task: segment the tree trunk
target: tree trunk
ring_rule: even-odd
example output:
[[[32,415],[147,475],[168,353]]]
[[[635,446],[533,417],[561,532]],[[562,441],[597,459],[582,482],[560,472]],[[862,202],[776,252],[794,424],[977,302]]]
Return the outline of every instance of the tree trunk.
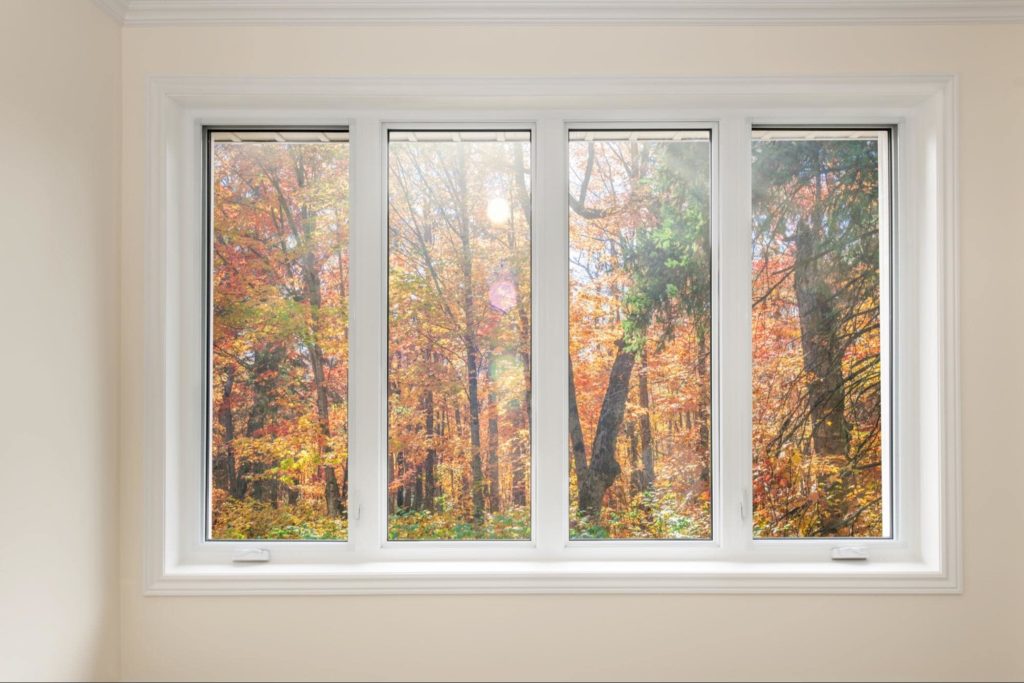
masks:
[[[524,296],[520,289],[520,273],[517,268],[513,274],[518,322],[520,357],[523,367],[524,381],[522,421],[520,428],[530,432],[532,428],[532,369],[531,330],[529,310],[530,296]],[[531,455],[529,438],[525,447],[517,444],[512,472],[513,478],[512,488],[513,504],[517,506],[527,505],[527,496],[526,468]],[[531,219],[532,203],[526,181],[527,173],[521,147],[517,145],[514,148],[516,191],[523,215]],[[510,229],[509,240],[513,253],[517,249],[514,230]]]
[[[573,468],[577,477],[577,486],[587,475],[587,457],[585,439],[578,410],[577,395],[575,386],[573,361],[570,355],[569,362],[569,418],[570,442]]]
[[[271,411],[278,379],[277,370],[286,358],[285,348],[280,345],[257,349],[251,371],[253,400],[246,426],[245,437],[252,439],[261,436]],[[269,481],[261,476],[270,466],[262,460],[263,454],[257,449],[256,457],[243,461],[236,469],[236,490],[232,493],[235,498],[243,498],[250,493],[255,499],[277,506],[277,480]]]
[[[476,522],[482,522],[484,517],[485,497],[485,485],[481,452],[480,403],[478,381],[480,354],[476,326],[470,217],[466,201],[467,189],[464,146],[458,145],[458,164],[459,198],[462,204],[459,218],[461,249],[461,266],[463,278],[463,292],[462,303],[465,327],[463,338],[467,362],[467,391],[468,395],[471,450],[473,517]]]
[[[474,520],[478,522],[483,521],[485,500],[484,491],[485,487],[481,454],[480,403],[478,392],[478,351],[476,345],[475,334],[467,332],[464,339],[466,348],[467,360],[470,438],[471,444],[471,462],[473,513]],[[472,295],[467,293],[468,306],[472,304]]]
[[[624,427],[628,440],[628,448],[630,468],[630,492],[632,496],[642,492],[645,488],[645,478],[640,456],[636,426],[635,422],[630,422]]]
[[[842,350],[839,340],[839,323],[831,288],[820,271],[821,263],[819,229],[802,222],[797,227],[797,246],[794,272],[796,297],[798,303],[804,371],[808,384],[808,397],[812,428],[812,442],[815,453],[822,456],[847,455],[849,442],[849,433],[845,418],[845,395],[842,368]]]
[[[697,339],[698,355],[696,367],[701,396],[697,412],[699,453],[703,460],[704,464],[701,468],[700,475],[701,481],[710,482],[711,441],[710,434],[710,384],[708,380],[709,372],[708,364],[710,359],[709,336],[706,329],[702,323],[695,323],[695,330]],[[688,416],[692,422],[692,417]]]
[[[837,314],[832,304],[832,291],[816,272],[815,257],[806,255],[807,247],[798,246],[795,271],[795,286],[799,311],[804,370],[808,383],[808,397],[812,428],[812,441],[815,453],[827,456],[847,454],[849,436],[845,418],[845,397],[841,361],[841,350],[838,340],[838,325]],[[797,244],[814,238],[801,239],[800,235],[808,235],[811,231],[802,225],[798,230]]]
[[[488,468],[487,474],[490,512],[495,513],[501,510],[500,473],[499,455],[498,414],[496,399],[493,389],[489,387],[487,394],[487,414],[488,442],[487,446]]]
[[[423,467],[421,465],[415,468],[414,483],[411,498],[411,508],[415,510],[422,510],[423,508],[424,489],[423,480]]]
[[[324,355],[319,342],[320,330],[320,318],[322,302],[320,278],[311,252],[307,252],[303,259],[303,268],[311,314],[311,321],[309,352],[316,397],[317,414],[322,438],[322,452],[324,461],[325,499],[327,514],[333,517],[342,517],[344,505],[334,465],[327,462],[333,451],[330,441],[331,433],[328,396],[324,366]],[[303,207],[303,221],[307,239],[312,239],[312,220],[308,217],[306,208]]]
[[[334,449],[330,443],[331,432],[328,397],[324,365],[324,355],[320,344],[322,295],[320,273],[311,247],[314,237],[315,219],[304,204],[300,208],[302,235],[302,242],[305,247],[301,261],[306,290],[306,297],[310,307],[310,359],[314,382],[318,420],[322,438],[322,455],[324,462],[324,492],[327,515],[333,517],[341,517],[344,512],[344,504],[334,465],[329,463]],[[297,158],[295,163],[297,183],[300,188],[305,186],[305,172],[303,164]],[[290,211],[287,218],[292,221]]]
[[[623,420],[631,375],[635,362],[635,354],[625,349],[624,341],[619,340],[618,352],[612,366],[592,445],[589,463],[584,465],[580,460],[585,460],[585,450],[573,383],[570,389],[570,432],[576,466],[579,510],[595,524],[600,518],[604,495],[620,474],[622,469],[616,458],[615,451],[616,442]],[[570,361],[570,379],[572,374]]]
[[[235,437],[235,429],[233,411],[231,401],[236,368],[234,364],[228,364],[226,371],[226,376],[217,413],[217,419],[222,431],[222,445],[213,461],[213,484],[215,488],[223,490],[233,496],[236,486],[236,467],[233,444]]]
[[[397,497],[395,492],[396,488],[393,485],[397,468],[397,456],[389,449],[387,453],[387,483],[386,492],[388,503],[388,512],[393,515],[398,509]]]
[[[648,371],[646,350],[641,353],[641,366],[638,379],[638,389],[641,412],[639,420],[639,431],[642,468],[642,476],[639,482],[639,489],[646,490],[653,486],[655,477],[654,466],[655,455],[654,451],[652,429],[650,414],[650,402],[648,384]]]
[[[435,433],[434,400],[432,391],[426,390],[424,398],[425,430],[429,445],[424,463],[424,508],[433,511],[436,495],[435,470],[436,466],[436,451],[433,440]]]
[[[815,204],[810,221],[801,220],[797,225],[794,273],[794,285],[798,306],[804,374],[807,379],[808,406],[811,424],[812,463],[823,457],[828,461],[848,457],[850,434],[845,415],[845,389],[842,365],[843,348],[840,339],[840,323],[833,290],[824,273],[830,261],[824,257],[826,249],[825,223],[822,211],[822,175],[819,171],[816,175]],[[827,533],[836,531],[844,515],[843,510],[831,510],[821,515],[821,528]],[[817,168],[821,169],[824,161],[819,150]],[[815,472],[814,488],[823,483]]]

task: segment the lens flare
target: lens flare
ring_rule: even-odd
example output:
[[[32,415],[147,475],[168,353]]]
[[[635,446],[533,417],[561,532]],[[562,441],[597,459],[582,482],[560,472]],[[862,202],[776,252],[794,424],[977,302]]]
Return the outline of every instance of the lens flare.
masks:
[[[488,203],[486,212],[489,220],[493,225],[499,225],[507,223],[511,216],[511,210],[508,201],[502,198],[492,198]]]

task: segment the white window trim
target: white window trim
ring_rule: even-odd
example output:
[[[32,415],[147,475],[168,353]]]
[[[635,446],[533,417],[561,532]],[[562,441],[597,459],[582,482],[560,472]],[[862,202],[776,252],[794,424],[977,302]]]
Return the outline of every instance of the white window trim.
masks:
[[[955,593],[961,591],[956,152],[956,79],[949,76],[858,78],[718,79],[657,78],[457,79],[151,78],[148,83],[144,302],[144,591],[150,595],[573,592]],[[350,540],[346,543],[233,543],[203,541],[202,334],[202,128],[206,125],[349,125],[351,137],[351,359],[376,357],[383,345],[386,276],[383,144],[386,124],[499,122],[528,126],[534,133],[533,309],[535,362],[533,540],[529,542],[389,543],[384,540],[385,515],[371,492],[381,491],[385,420],[383,363],[350,363]],[[568,469],[566,355],[567,327],[567,176],[564,149],[570,124],[641,125],[712,128],[716,342],[714,411],[714,541],[604,542],[568,541],[567,493],[544,483],[563,480]],[[720,359],[750,357],[750,206],[750,168],[749,127],[776,124],[897,125],[897,293],[896,367],[897,530],[893,540],[750,540],[750,365]],[[830,549],[842,545],[866,546],[871,556],[867,562],[832,562]],[[273,560],[262,564],[232,563],[239,549],[269,548]],[[748,277],[719,278],[721,270]],[[722,201],[725,181],[732,201]]]
[[[419,0],[415,3],[399,0],[304,0],[300,5],[291,0],[265,0],[241,3],[236,0],[159,0],[94,0],[104,11],[128,26],[323,25],[450,24],[536,24],[745,25],[822,25],[1000,23],[1024,21],[1024,8],[1012,0],[869,0],[804,0],[796,4],[790,0],[733,0],[717,3],[704,0],[637,0],[626,4],[587,0],[548,0],[543,3],[524,3],[513,0]]]

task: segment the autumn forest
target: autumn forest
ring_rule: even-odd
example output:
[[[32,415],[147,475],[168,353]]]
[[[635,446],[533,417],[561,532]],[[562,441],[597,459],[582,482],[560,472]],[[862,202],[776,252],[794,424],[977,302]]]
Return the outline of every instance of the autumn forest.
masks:
[[[390,130],[387,141],[386,453],[381,454],[387,501],[387,535],[390,540],[530,540],[535,458],[558,456],[532,449],[534,362],[532,268],[533,149],[530,130]],[[573,539],[711,539],[716,443],[713,247],[712,138],[707,130],[593,130],[572,130],[567,141],[568,336],[567,523]],[[210,133],[210,537],[214,539],[345,540],[348,534],[349,146],[347,132],[326,131],[214,131]],[[884,287],[887,240],[887,134],[883,131],[755,131],[752,147],[752,393],[754,534],[764,537],[831,536],[879,537],[889,533],[885,447]]]

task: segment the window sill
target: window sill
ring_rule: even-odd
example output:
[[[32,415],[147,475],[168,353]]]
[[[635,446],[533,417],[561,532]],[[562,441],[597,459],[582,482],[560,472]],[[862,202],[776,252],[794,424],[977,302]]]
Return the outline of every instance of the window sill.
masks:
[[[615,593],[621,594],[714,593],[783,593],[954,594],[963,592],[956,573],[922,562],[829,561],[825,562],[634,561],[488,561],[438,562],[405,561],[320,565],[276,564],[244,565],[192,565],[172,567],[147,582],[146,596],[194,595],[334,595],[357,594],[470,594]]]

